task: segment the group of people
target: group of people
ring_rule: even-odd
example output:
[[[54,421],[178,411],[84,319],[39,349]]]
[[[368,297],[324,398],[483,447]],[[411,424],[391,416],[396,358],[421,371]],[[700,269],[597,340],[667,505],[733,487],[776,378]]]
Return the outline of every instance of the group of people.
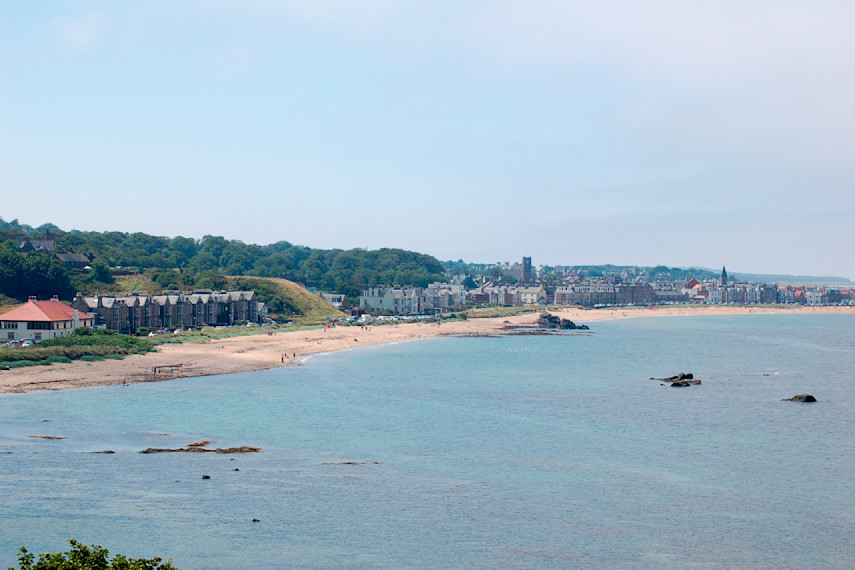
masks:
[[[281,363],[284,363],[286,358],[288,357],[287,353],[282,353],[281,358]],[[296,353],[292,353],[292,361],[296,361]]]

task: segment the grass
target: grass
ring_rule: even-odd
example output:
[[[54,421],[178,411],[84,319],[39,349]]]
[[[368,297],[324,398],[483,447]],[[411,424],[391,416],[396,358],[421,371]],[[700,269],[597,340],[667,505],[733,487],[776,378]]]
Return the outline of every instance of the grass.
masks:
[[[119,294],[123,295],[129,293],[147,293],[154,292],[158,294],[162,291],[161,287],[155,282],[150,279],[144,274],[137,274],[135,275],[123,275],[115,276],[115,282],[113,286],[115,294]]]
[[[7,348],[0,349],[0,370],[37,365],[49,365],[55,363],[65,363],[73,360],[92,361],[102,360],[106,358],[119,359],[129,355],[148,352],[155,349],[155,344],[147,338],[133,337],[112,332],[88,329],[79,329],[73,334],[44,341],[33,347]]]

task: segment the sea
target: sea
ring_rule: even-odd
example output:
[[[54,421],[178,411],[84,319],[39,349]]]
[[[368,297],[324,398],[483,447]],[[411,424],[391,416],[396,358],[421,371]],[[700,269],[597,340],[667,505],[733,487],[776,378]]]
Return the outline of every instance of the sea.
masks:
[[[590,323],[590,330],[550,334],[448,337],[342,351],[308,358],[300,365],[255,372],[150,383],[0,395],[0,567],[15,566],[21,545],[33,553],[68,551],[68,538],[130,556],[170,558],[180,568],[853,568],[855,557],[855,314],[741,314],[620,319]],[[180,448],[207,441],[209,449],[249,446],[262,448],[257,454],[139,453],[148,448]],[[691,372],[702,384],[678,388],[653,379]],[[781,401],[803,392],[816,396],[816,403]]]

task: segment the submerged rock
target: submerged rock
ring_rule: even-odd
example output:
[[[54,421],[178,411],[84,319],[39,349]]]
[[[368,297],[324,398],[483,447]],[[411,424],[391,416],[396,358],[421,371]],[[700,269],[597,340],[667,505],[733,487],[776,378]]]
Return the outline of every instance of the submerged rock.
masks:
[[[241,447],[229,448],[206,449],[201,447],[192,447],[173,449],[149,448],[140,452],[145,454],[156,453],[217,453],[222,454],[245,453],[251,453],[260,452],[261,448],[242,446]]]
[[[794,396],[790,398],[784,399],[781,401],[788,401],[803,402],[807,403],[811,402],[815,402],[817,401],[815,397],[809,394],[800,394]]]

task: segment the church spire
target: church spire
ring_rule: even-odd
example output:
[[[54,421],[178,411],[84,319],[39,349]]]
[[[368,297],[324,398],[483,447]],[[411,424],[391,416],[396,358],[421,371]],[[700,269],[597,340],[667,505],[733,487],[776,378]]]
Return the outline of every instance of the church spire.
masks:
[[[727,286],[728,278],[726,270],[724,266],[723,266],[721,274],[720,283],[721,287],[725,287]]]

